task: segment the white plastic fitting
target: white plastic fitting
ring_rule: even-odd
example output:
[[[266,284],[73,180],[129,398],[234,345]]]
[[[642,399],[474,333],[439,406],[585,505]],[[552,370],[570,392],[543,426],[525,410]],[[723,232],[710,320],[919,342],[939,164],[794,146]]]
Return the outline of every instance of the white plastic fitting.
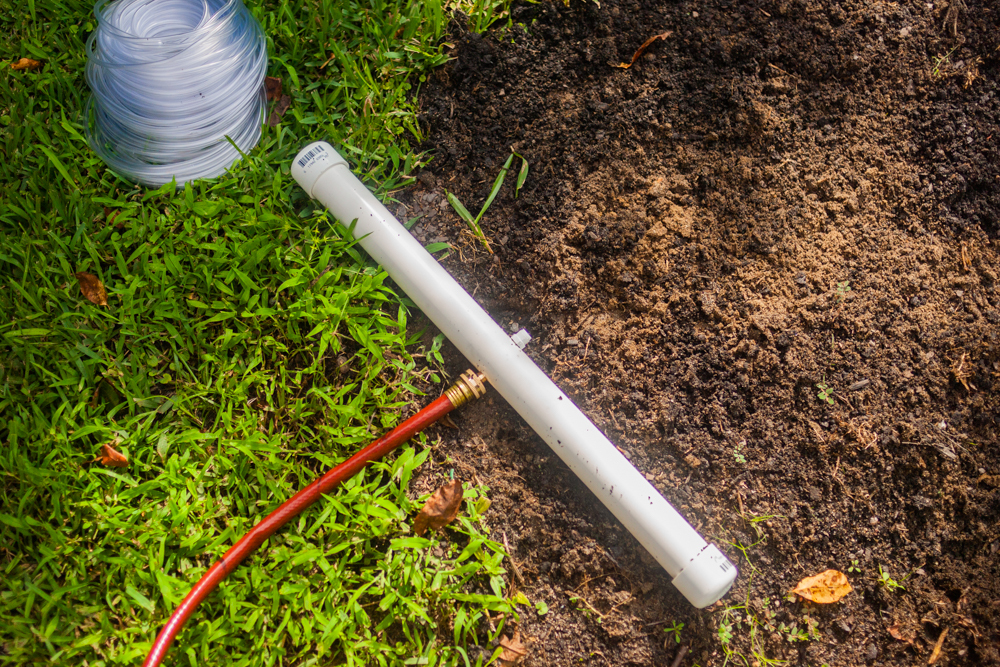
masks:
[[[319,200],[342,224],[354,224],[354,234],[368,254],[376,261],[494,387],[672,576],[674,586],[696,607],[703,608],[717,601],[730,589],[738,570],[715,546],[707,543],[600,431],[393,216],[350,170],[348,163],[326,142],[313,142],[301,150],[292,164],[292,176],[309,195]]]
[[[519,349],[523,350],[532,338],[530,334],[527,330],[522,328],[510,337],[513,342],[517,345]]]

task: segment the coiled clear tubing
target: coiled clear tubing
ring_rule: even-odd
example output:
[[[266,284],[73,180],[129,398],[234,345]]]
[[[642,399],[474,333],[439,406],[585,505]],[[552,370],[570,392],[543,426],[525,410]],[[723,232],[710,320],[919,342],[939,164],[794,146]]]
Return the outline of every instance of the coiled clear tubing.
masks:
[[[178,186],[189,180],[219,176],[241,157],[227,137],[244,153],[252,149],[260,138],[266,95],[263,85],[267,64],[266,44],[262,29],[241,0],[99,0],[93,9],[99,26],[87,41],[86,77],[93,94],[87,104],[87,138],[93,150],[117,173],[138,182],[157,187],[176,179]]]

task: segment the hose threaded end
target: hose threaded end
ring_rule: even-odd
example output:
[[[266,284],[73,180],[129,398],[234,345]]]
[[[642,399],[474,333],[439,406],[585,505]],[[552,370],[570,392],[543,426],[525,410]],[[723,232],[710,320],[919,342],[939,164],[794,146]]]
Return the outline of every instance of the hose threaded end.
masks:
[[[472,400],[476,399],[484,395],[486,390],[485,381],[487,380],[483,374],[469,370],[461,374],[460,378],[453,384],[444,391],[454,407],[457,408]]]

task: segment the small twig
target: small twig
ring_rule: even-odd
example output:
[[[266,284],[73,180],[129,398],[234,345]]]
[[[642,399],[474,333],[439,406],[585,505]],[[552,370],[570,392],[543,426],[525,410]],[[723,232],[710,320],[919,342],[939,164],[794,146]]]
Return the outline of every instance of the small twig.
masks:
[[[571,601],[579,601],[583,603],[587,608],[597,615],[600,619],[604,620],[604,615],[595,608],[583,597],[579,595],[575,595],[574,592],[564,591],[567,596],[571,598]]]
[[[608,614],[611,614],[618,610],[621,607],[633,601],[634,598],[630,596],[629,598],[622,602],[612,607]]]
[[[631,67],[642,55],[649,46],[654,42],[658,40],[665,40],[672,35],[672,31],[668,30],[661,34],[654,35],[648,39],[637,49],[629,63],[622,63],[616,66],[617,68],[627,69]]]
[[[937,661],[940,656],[944,641],[949,631],[949,628],[945,628],[941,633],[934,647],[927,664],[932,666]]]
[[[523,586],[525,582],[519,567],[514,560],[513,556],[511,554],[511,550],[508,542],[506,532],[503,535],[503,544],[508,556],[508,560],[511,566],[513,572],[520,585]]]
[[[593,577],[589,578],[584,581],[575,588],[574,587],[573,592],[576,592],[589,583],[606,577],[610,575],[610,573],[606,573]]]
[[[671,667],[679,667],[683,659],[687,652],[688,648],[687,644],[682,644],[679,648],[677,653],[672,663],[671,662]]]
[[[852,500],[852,502],[855,501],[854,496],[848,491],[846,486],[843,481],[839,479],[835,474],[833,478],[840,486],[844,494]]]

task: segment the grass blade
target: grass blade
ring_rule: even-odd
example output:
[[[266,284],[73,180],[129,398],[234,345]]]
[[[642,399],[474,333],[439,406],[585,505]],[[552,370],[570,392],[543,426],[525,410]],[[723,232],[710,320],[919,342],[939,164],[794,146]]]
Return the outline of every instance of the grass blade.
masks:
[[[528,175],[529,169],[529,165],[527,160],[519,154],[513,152],[513,155],[519,157],[522,161],[515,187],[515,197],[516,199]]]
[[[457,197],[452,193],[446,190],[446,196],[456,213],[471,226],[476,225],[476,221],[471,214]]]
[[[476,218],[475,219],[458,198],[452,193],[446,190],[446,196],[448,201],[459,216],[465,221],[472,231],[482,242],[488,251],[492,254],[493,252]]]
[[[483,216],[497,195],[505,179],[505,177],[513,161],[514,155],[512,154],[505,162],[493,185],[492,189],[488,197],[481,210],[476,218],[476,224],[480,221]]]
[[[425,250],[432,254],[445,250],[449,250],[453,247],[450,243],[442,242],[432,243],[425,246]],[[452,253],[448,252],[439,257],[439,261],[448,257]]]
[[[38,148],[47,156],[54,167],[74,189],[79,190],[79,188],[60,159],[47,147],[39,145]]]

